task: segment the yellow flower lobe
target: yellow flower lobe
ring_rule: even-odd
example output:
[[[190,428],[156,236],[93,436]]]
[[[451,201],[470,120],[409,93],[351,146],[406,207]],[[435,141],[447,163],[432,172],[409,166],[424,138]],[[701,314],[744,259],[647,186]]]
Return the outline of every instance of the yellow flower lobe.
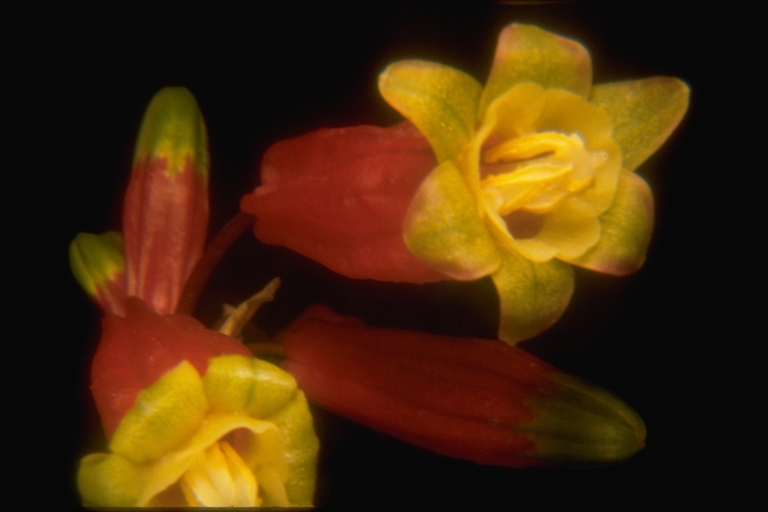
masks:
[[[613,140],[611,122],[603,112],[578,95],[559,89],[544,89],[537,84],[525,83],[514,87],[491,105],[482,124],[463,159],[465,175],[476,183],[480,212],[499,244],[514,250],[532,261],[545,262],[555,258],[567,260],[581,256],[599,241],[601,233],[598,217],[610,207],[615,195],[621,163],[620,150]]]

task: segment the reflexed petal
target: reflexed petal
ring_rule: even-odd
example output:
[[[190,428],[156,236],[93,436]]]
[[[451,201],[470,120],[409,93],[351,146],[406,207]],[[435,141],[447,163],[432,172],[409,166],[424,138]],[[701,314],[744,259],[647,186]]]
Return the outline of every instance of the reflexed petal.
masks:
[[[573,271],[571,266],[557,260],[551,260],[545,263],[535,263],[518,254],[505,252],[499,268],[492,276],[500,301],[500,315],[499,338],[511,344],[533,337],[551,326],[561,315],[570,300],[574,285]]]
[[[646,182],[634,173],[622,170],[614,204],[599,219],[601,224],[602,234],[598,244],[581,257],[567,260],[573,264],[596,271],[617,275],[625,275],[633,273],[642,266],[650,240],[653,226],[654,211],[652,193]]]
[[[220,356],[210,361],[208,371],[203,379],[204,388],[212,409],[223,412],[244,412],[254,417],[263,418],[269,416],[283,407],[294,397],[297,388],[295,380],[290,374],[265,361],[234,355],[236,356]]]
[[[476,202],[454,164],[446,161],[434,170],[424,181],[414,197],[403,228],[406,244],[413,253],[431,267],[456,279],[471,280],[487,275],[499,266],[499,253],[493,240],[479,216]]]
[[[471,137],[475,127],[477,105],[483,88],[474,78],[456,69],[439,64],[423,61],[409,60],[395,63],[389,66],[379,77],[379,90],[386,101],[414,124],[429,141],[439,162],[454,158]]]
[[[290,403],[267,419],[277,426],[282,438],[288,465],[288,477],[284,482],[285,492],[292,506],[312,506],[315,488],[317,455],[319,448],[319,442],[313,428],[313,420],[303,391],[298,391]],[[279,494],[271,491],[268,482],[273,480],[269,479],[262,482],[265,493],[265,504],[269,502],[270,496],[274,496],[277,505]],[[265,479],[263,472],[259,470],[258,475],[261,480]]]
[[[81,460],[77,478],[78,489],[82,497],[84,506],[97,507],[109,506],[116,507],[135,507],[146,483],[150,469],[149,465],[135,463],[118,454],[93,454],[85,457]]]
[[[205,415],[208,405],[200,377],[194,367],[187,361],[183,361],[175,368],[164,375],[153,385],[139,393],[134,406],[125,416],[115,432],[110,444],[110,450],[139,463],[159,459],[177,446],[197,430]]]
[[[655,77],[646,79],[597,85],[591,91],[590,103],[602,108],[611,119],[614,127],[614,139],[622,149],[624,169],[633,171],[661,146],[679,124],[688,107],[689,89],[687,85],[678,79],[665,77]]]
[[[516,85],[525,82],[535,82],[545,88],[566,89],[586,98],[589,94],[592,83],[592,72],[590,56],[584,47],[575,41],[563,38],[534,26],[513,24],[506,27],[500,34],[492,68],[482,96],[478,116],[484,116],[485,111],[494,100]]]

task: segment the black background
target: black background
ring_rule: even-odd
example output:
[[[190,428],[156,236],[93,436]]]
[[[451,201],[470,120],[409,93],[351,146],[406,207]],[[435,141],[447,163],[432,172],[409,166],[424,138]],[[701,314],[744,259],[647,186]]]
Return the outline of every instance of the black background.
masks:
[[[66,248],[76,233],[119,229],[122,194],[127,183],[135,138],[143,111],[154,93],[166,85],[185,85],[196,95],[208,126],[212,158],[210,235],[237,211],[239,198],[257,185],[260,156],[271,143],[320,128],[364,124],[391,125],[400,119],[377,94],[377,74],[391,61],[407,58],[434,60],[459,68],[485,81],[499,31],[510,22],[530,23],[582,42],[592,54],[595,83],[660,75],[678,76],[692,86],[691,107],[679,130],[639,171],[651,185],[656,199],[656,227],[646,265],[634,276],[619,278],[577,270],[575,297],[558,325],[520,346],[560,368],[611,390],[640,412],[648,427],[647,448],[626,463],[606,468],[557,470],[484,467],[437,456],[318,410],[315,416],[322,446],[316,503],[323,506],[463,505],[505,507],[570,503],[605,507],[688,493],[693,483],[679,477],[700,471],[704,451],[698,427],[713,413],[702,406],[704,390],[694,370],[701,341],[690,325],[701,323],[701,311],[683,306],[699,294],[702,278],[689,259],[702,240],[694,172],[702,163],[707,133],[702,106],[715,87],[701,50],[708,30],[691,22],[687,14],[650,3],[619,8],[592,2],[521,5],[483,3],[471,8],[438,5],[364,2],[353,8],[324,5],[251,8],[243,11],[161,7],[104,12],[61,12],[39,36],[50,43],[41,59],[27,64],[34,68],[34,105],[56,161],[47,172],[51,210],[48,257],[58,334],[46,343],[47,358],[54,363],[49,399],[59,413],[48,420],[55,429],[54,463],[48,483],[52,499],[78,504],[74,480],[79,457],[105,447],[88,391],[88,366],[98,340],[99,316],[69,274]],[[239,302],[279,274],[284,284],[275,302],[261,310],[256,321],[270,333],[278,332],[311,303],[323,301],[343,313],[358,315],[373,325],[403,327],[458,335],[493,336],[497,320],[492,286],[489,281],[418,286],[351,281],[284,249],[264,246],[246,234],[212,277],[196,315],[210,324],[223,301]]]

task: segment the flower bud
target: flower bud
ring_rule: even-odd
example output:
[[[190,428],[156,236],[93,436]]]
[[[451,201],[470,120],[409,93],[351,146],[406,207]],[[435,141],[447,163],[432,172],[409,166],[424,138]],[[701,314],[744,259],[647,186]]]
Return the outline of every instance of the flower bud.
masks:
[[[124,315],[125,281],[125,263],[123,253],[123,239],[120,233],[112,231],[99,235],[84,233],[80,233],[71,241],[69,253],[71,270],[80,286],[97,302],[104,311],[119,315]]]
[[[309,398],[330,411],[439,454],[484,464],[514,467],[606,464],[624,460],[643,448],[646,432],[642,419],[622,401],[606,391],[563,373],[522,350],[494,341],[471,338],[458,338],[394,329],[375,329],[317,307],[306,313],[281,336],[288,357],[284,365],[296,379]]]
[[[175,309],[185,282],[203,251],[208,221],[208,196],[209,154],[205,123],[194,96],[184,87],[169,87],[158,92],[148,107],[141,126],[135,152],[131,179],[126,193],[123,220],[127,272],[128,296],[139,296],[160,313],[172,313]]]

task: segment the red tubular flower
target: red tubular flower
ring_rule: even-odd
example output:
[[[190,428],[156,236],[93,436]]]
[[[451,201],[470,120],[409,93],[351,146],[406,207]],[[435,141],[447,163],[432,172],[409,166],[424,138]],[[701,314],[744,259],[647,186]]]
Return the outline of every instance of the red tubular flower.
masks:
[[[295,139],[278,142],[269,149],[263,158],[261,170],[262,185],[241,201],[242,210],[256,215],[255,234],[262,242],[286,246],[319,262],[339,273],[350,277],[402,282],[428,282],[446,279],[445,275],[431,269],[419,261],[407,248],[402,237],[402,227],[410,201],[423,179],[437,163],[427,140],[409,123],[402,123],[389,128],[369,126],[320,130]]]
[[[441,454],[479,463],[512,467],[610,463],[628,458],[644,447],[645,427],[640,417],[623,402],[606,391],[563,373],[522,350],[489,340],[454,338],[410,331],[371,328],[354,319],[342,317],[322,307],[311,308],[281,336],[288,357],[284,364],[310,398],[329,410],[380,431]]]
[[[421,152],[425,138],[434,152],[435,166],[428,172],[426,163],[406,152],[403,162],[394,161],[391,141],[396,141],[397,128],[378,130],[386,136],[379,142],[369,127],[319,132],[274,146],[262,164],[262,186],[242,201],[240,208],[259,217],[255,233],[262,241],[289,247],[348,277],[395,281],[424,282],[426,278],[414,275],[416,261],[449,279],[470,280],[491,277],[499,298],[499,339],[514,345],[549,328],[562,315],[574,292],[574,266],[615,275],[628,275],[642,267],[653,229],[653,199],[649,186],[635,171],[663,144],[683,118],[688,105],[689,87],[677,78],[663,77],[593,85],[590,55],[581,44],[534,26],[513,24],[502,29],[486,86],[458,69],[429,61],[407,60],[392,63],[379,75],[379,91],[385,100],[421,131],[423,140],[410,129],[406,142]],[[379,205],[391,201],[390,209],[379,215]]]

